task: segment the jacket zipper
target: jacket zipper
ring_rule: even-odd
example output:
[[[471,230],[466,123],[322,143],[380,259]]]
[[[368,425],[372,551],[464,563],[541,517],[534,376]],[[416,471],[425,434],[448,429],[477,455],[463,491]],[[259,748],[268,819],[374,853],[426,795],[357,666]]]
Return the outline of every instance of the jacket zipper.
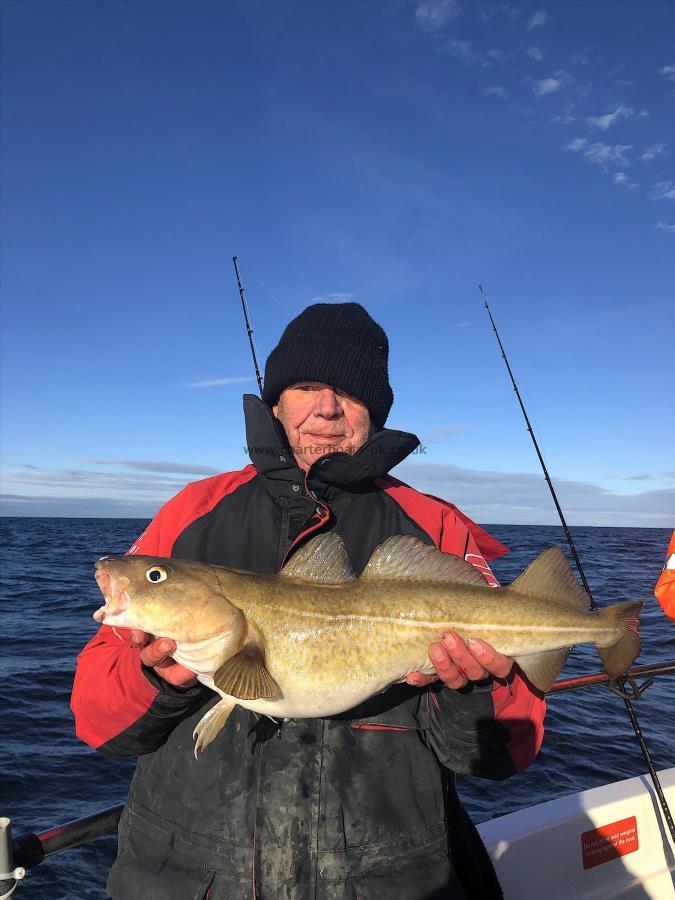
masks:
[[[307,482],[307,476],[305,473],[305,490],[307,495],[317,504],[316,509],[316,514],[321,516],[318,522],[314,523],[297,535],[287,550],[282,561],[282,568],[286,563],[294,547],[309,534],[321,527],[330,518],[330,512],[328,508],[320,502],[308,487]]]

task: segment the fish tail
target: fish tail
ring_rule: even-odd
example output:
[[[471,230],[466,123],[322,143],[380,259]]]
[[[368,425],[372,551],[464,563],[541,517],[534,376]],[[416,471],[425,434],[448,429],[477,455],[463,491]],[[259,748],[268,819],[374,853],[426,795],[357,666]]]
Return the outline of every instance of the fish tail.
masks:
[[[604,608],[597,614],[607,622],[611,622],[619,628],[619,637],[612,646],[603,647],[597,646],[605,670],[611,677],[615,678],[627,672],[639,654],[641,646],[639,627],[639,613],[643,606],[643,601],[629,601]]]

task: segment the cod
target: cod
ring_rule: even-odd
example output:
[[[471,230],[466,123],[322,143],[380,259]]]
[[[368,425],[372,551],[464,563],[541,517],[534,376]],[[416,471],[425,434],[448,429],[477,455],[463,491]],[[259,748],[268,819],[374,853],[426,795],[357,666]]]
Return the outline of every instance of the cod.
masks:
[[[298,550],[278,575],[261,575],[187,560],[142,556],[102,557],[96,564],[96,579],[106,601],[93,618],[110,626],[140,629],[176,641],[175,660],[196,673],[199,681],[223,697],[195,727],[195,755],[213,741],[236,704],[274,718],[324,717],[343,713],[416,671],[435,674],[427,650],[447,630],[486,641],[502,653],[513,657],[532,684],[542,691],[550,689],[574,644],[588,642],[597,645],[606,673],[616,678],[628,669],[640,651],[638,615],[643,602],[631,601],[589,612],[589,596],[578,583],[561,548],[549,547],[509,586],[492,588],[472,565],[409,536],[392,536],[376,549],[361,576],[356,578],[340,536],[330,533],[316,537]]]

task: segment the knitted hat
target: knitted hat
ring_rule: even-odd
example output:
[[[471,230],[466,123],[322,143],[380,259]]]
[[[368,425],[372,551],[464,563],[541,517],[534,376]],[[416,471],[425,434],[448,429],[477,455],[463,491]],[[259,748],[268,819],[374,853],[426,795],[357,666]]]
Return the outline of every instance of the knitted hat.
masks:
[[[281,393],[285,388],[302,381],[317,381],[339,388],[365,404],[375,425],[382,428],[393,403],[393,395],[388,378],[388,341],[385,332],[370,316],[362,306],[356,303],[315,304],[308,307],[289,323],[266,363],[263,396],[263,400],[271,406],[276,403]]]

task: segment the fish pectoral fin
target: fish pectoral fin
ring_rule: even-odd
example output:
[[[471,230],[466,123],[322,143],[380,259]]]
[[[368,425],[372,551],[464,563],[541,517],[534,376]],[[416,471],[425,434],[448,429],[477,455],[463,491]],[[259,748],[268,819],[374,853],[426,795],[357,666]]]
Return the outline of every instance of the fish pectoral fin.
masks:
[[[255,643],[248,641],[240,651],[221,665],[214,675],[214,684],[222,692],[238,698],[247,700],[264,699],[273,699],[279,696],[281,692],[276,682],[267,670],[263,653]]]
[[[225,724],[236,704],[229,700],[223,699],[216,704],[200,719],[193,732],[193,738],[195,738],[194,754],[197,759],[199,754],[206,746],[212,743]]]
[[[317,536],[297,551],[279,573],[280,577],[300,579],[306,581],[323,584],[338,584],[354,581],[356,576],[349,560],[343,539],[334,532]]]
[[[563,667],[572,648],[571,646],[515,657],[516,662],[529,680],[535,687],[544,692],[550,689]]]
[[[489,587],[484,577],[474,566],[459,557],[442,552],[435,547],[427,544],[412,536],[398,535],[389,538],[376,548],[359,579],[399,579],[403,578],[434,581],[473,584]]]

